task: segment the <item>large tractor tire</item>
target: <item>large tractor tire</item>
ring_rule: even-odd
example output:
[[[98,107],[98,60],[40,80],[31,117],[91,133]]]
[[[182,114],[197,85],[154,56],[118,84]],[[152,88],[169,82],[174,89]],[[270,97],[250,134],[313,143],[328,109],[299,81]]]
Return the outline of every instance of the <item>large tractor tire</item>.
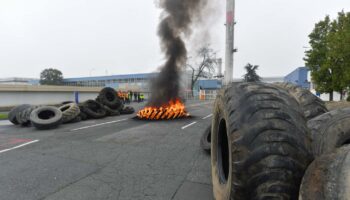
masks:
[[[210,154],[211,142],[211,125],[207,127],[202,136],[200,142],[200,147],[206,152]]]
[[[325,153],[329,153],[334,151],[335,149],[347,144],[350,144],[350,108],[340,109],[331,111],[317,117],[307,122],[307,126],[311,131],[311,135],[313,140],[312,144],[314,156],[319,156]]]
[[[214,106],[211,136],[211,160],[213,191],[216,200],[282,199],[297,199],[301,180],[308,165],[313,159],[311,152],[311,141],[303,114],[296,100],[283,90],[275,86],[262,83],[236,83],[218,93]]]
[[[85,113],[86,107],[85,109],[86,105],[85,107],[84,103],[79,103],[78,106],[80,110],[80,114],[79,115],[82,121],[87,120],[89,119],[88,115]]]
[[[62,112],[58,108],[51,106],[42,106],[32,111],[30,116],[30,120],[34,127],[41,130],[51,129],[55,128],[61,124],[62,122]]]
[[[16,118],[18,122],[21,126],[29,126],[31,123],[30,118],[31,112],[37,108],[42,107],[37,105],[33,105],[19,112],[17,112],[16,117]]]
[[[303,178],[302,184],[300,189],[299,198],[301,200],[349,200],[350,198],[350,146],[348,145],[334,151],[333,153],[325,154],[315,159],[312,163],[308,168]]]
[[[96,101],[100,103],[109,107],[110,108],[118,110],[121,109],[122,104],[123,106],[122,102],[118,96],[116,91],[113,88],[107,87],[101,90],[97,98],[96,97]]]
[[[119,116],[121,113],[120,114],[119,110],[112,109],[105,105],[103,105],[103,107],[106,111],[106,115],[109,116]]]
[[[58,108],[61,110],[62,114],[62,123],[68,123],[75,119],[80,113],[80,109],[78,105],[75,103],[68,103]]]
[[[319,98],[313,94],[308,90],[302,88],[291,83],[275,83],[275,85],[279,87],[284,89],[297,100],[301,107],[307,120],[309,120],[324,113],[328,112],[324,102]]]
[[[106,111],[100,103],[96,101],[92,100],[87,100],[81,108],[84,110],[82,110],[89,118],[96,119],[104,118],[106,115],[107,114]]]
[[[20,124],[19,123],[16,117],[17,113],[20,112],[21,112],[26,109],[30,107],[31,105],[28,104],[25,104],[17,106],[12,109],[11,110],[8,114],[8,118],[10,122],[16,125]]]

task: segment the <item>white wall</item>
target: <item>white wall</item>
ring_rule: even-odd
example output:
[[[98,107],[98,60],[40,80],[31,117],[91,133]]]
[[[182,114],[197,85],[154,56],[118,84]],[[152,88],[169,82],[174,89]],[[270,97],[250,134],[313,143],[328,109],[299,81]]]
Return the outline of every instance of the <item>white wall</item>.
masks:
[[[340,93],[337,92],[333,92],[333,101],[340,101]],[[329,101],[329,93],[325,93],[321,94],[320,98],[324,101]],[[314,94],[316,95],[316,91],[313,89],[309,90]],[[346,94],[343,98],[344,101],[347,97],[347,96]]]
[[[35,105],[48,104],[55,104],[60,103],[64,101],[75,101],[75,99],[74,92],[18,92],[14,92],[0,91],[0,107],[8,107],[17,105],[22,104],[31,104]],[[90,99],[94,99],[98,96],[98,92],[79,92],[79,101],[81,102]]]

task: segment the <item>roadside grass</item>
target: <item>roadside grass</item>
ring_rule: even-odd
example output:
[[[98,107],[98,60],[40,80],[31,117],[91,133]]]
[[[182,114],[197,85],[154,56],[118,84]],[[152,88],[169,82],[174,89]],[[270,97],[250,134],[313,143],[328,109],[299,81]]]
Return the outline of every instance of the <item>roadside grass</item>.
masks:
[[[8,114],[2,113],[0,113],[0,120],[4,120],[8,119]]]

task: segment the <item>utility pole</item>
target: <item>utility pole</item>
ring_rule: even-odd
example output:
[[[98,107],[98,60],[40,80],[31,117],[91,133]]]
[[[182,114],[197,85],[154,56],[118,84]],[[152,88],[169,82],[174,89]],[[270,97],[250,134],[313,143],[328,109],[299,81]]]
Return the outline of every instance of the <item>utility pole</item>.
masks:
[[[227,85],[233,81],[233,69],[234,51],[235,53],[234,44],[234,36],[235,16],[235,0],[227,0],[226,9],[227,10],[226,15],[226,47],[225,64],[225,68],[224,85]]]

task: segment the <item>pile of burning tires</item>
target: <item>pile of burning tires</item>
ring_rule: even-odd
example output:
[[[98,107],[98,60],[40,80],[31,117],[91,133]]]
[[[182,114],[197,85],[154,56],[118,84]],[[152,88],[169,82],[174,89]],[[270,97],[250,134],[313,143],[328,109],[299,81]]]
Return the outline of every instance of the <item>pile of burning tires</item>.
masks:
[[[293,85],[285,83],[277,84],[253,83],[235,83],[221,90],[215,101],[211,128],[207,129],[200,142],[203,149],[211,152],[211,160],[212,178],[214,197],[218,200],[241,199],[294,199],[311,200],[350,199],[350,108],[332,111],[328,112],[323,101],[318,98],[308,91]]]
[[[32,125],[38,129],[42,130],[55,128],[63,123],[74,123],[79,122],[83,120],[94,119],[98,119],[103,118],[109,116],[117,116],[123,114],[131,114],[135,112],[134,108],[129,106],[124,106],[121,100],[117,95],[117,92],[112,88],[106,87],[101,90],[96,100],[88,100],[82,103],[77,104],[72,102],[66,102],[57,107],[53,106],[37,106],[26,104],[20,105],[12,109],[9,113],[8,117],[11,122],[16,125],[20,125],[24,127]]]

